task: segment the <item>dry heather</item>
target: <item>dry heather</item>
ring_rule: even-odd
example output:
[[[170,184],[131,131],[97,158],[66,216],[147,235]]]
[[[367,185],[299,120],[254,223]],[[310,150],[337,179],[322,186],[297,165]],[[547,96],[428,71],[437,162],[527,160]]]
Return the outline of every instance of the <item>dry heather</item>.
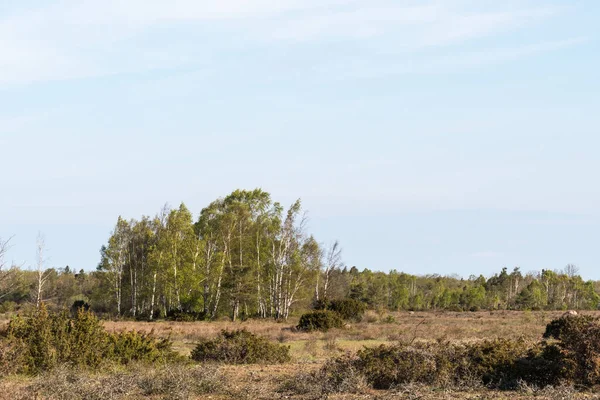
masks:
[[[364,346],[389,342],[418,340],[431,341],[443,340],[456,341],[468,341],[501,338],[515,339],[522,337],[528,340],[537,340],[543,335],[546,325],[553,319],[560,317],[564,312],[551,312],[488,311],[484,312],[417,312],[381,313],[367,312],[361,322],[348,324],[344,329],[334,329],[330,331],[335,333],[340,350],[357,350]],[[223,330],[245,329],[251,332],[281,343],[291,344],[293,356],[302,358],[309,353],[303,351],[306,342],[319,341],[319,353],[323,356],[328,355],[322,351],[324,334],[318,332],[298,332],[295,328],[299,319],[291,319],[287,322],[279,323],[272,321],[251,320],[240,322],[221,321],[209,322],[176,322],[166,321],[146,322],[124,321],[105,321],[106,330],[116,332],[130,330],[149,332],[153,330],[156,336],[163,337],[171,336],[177,350],[184,354],[189,354],[198,340],[214,338]],[[596,312],[583,312],[590,315],[600,315]]]
[[[376,390],[369,386],[359,374],[349,375],[343,384],[343,394],[329,391],[322,380],[315,379],[326,360],[349,351],[355,352],[366,346],[399,343],[427,343],[446,342],[467,343],[496,338],[539,340],[551,320],[561,316],[562,312],[526,312],[497,311],[466,313],[381,313],[367,312],[361,322],[352,323],[341,329],[332,329],[328,333],[296,331],[297,319],[278,324],[272,321],[216,322],[158,322],[105,321],[104,326],[109,331],[119,332],[133,329],[144,332],[154,331],[157,337],[170,337],[174,342],[174,349],[187,356],[201,339],[215,339],[222,330],[243,329],[290,346],[291,362],[277,365],[216,365],[210,364],[151,367],[134,366],[95,374],[74,372],[61,368],[36,378],[26,378],[17,376],[0,378],[0,399],[92,399],[96,398],[213,399],[331,399],[503,399],[546,399],[550,400],[599,398],[595,393],[577,392],[570,386],[542,389],[523,385],[516,391],[497,391],[481,387],[457,388],[411,383],[396,386],[389,390]],[[589,311],[588,315],[600,315]]]

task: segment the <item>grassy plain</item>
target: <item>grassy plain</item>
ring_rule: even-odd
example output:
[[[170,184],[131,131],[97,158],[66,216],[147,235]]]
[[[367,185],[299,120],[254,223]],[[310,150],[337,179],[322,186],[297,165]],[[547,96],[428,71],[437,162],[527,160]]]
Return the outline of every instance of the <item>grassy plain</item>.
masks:
[[[236,399],[324,398],[322,394],[305,387],[301,389],[303,377],[319,369],[327,359],[348,352],[354,352],[364,347],[400,341],[474,341],[497,338],[523,338],[533,341],[540,339],[548,322],[561,316],[563,312],[544,312],[489,311],[483,312],[419,312],[383,313],[367,312],[362,322],[349,324],[343,329],[332,330],[326,333],[312,332],[297,332],[294,327],[297,321],[293,320],[282,322],[251,320],[240,322],[221,321],[209,322],[181,322],[159,321],[154,322],[108,321],[104,322],[107,331],[135,330],[149,332],[161,337],[169,337],[173,340],[175,349],[184,355],[188,355],[199,339],[214,337],[219,331],[244,328],[251,332],[265,336],[274,341],[290,346],[292,362],[280,365],[215,365],[216,372],[207,379],[213,380],[218,379],[220,383],[210,393],[199,396],[190,393],[174,396],[172,391],[162,395],[160,391],[139,391],[140,383],[134,392],[110,395],[110,398],[188,398]],[[326,398],[339,399],[395,398],[400,399],[527,399],[531,398],[550,399],[599,398],[593,393],[576,393],[570,388],[560,388],[541,390],[526,387],[516,392],[491,391],[484,388],[444,389],[419,385],[409,385],[386,391],[378,391],[364,387],[356,393],[331,394]],[[41,382],[61,379],[54,376],[36,378],[11,377],[0,380],[0,399],[30,398],[34,391],[39,398],[70,398],[56,395],[43,396],[44,390],[39,389]],[[168,372],[172,376],[180,376],[179,381],[167,385],[185,385],[185,376],[199,373],[206,366],[188,366],[186,371]],[[124,371],[108,371],[89,376],[87,381],[91,386],[93,379],[111,381],[105,377],[114,375],[134,377]],[[147,368],[138,368],[136,375],[157,374]],[[591,311],[583,314],[598,314]]]

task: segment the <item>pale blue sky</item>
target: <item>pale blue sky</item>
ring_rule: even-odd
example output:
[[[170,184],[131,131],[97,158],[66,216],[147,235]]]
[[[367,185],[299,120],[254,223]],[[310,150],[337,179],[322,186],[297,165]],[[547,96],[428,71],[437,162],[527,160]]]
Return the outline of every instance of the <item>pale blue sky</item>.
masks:
[[[598,184],[600,137],[600,3],[596,1],[398,0],[176,0],[0,1],[0,160],[2,175],[0,203],[0,237],[14,236],[8,262],[33,264],[37,231],[45,233],[51,266],[93,269],[118,214],[127,218],[156,213],[166,201],[175,206],[183,200],[196,215],[205,204],[236,189],[262,187],[286,205],[300,196],[310,216],[310,230],[324,243],[340,239],[346,264],[378,270],[398,269],[411,273],[493,274],[503,267],[520,266],[523,271],[563,268],[566,263],[577,263],[585,277],[600,279],[600,191]]]

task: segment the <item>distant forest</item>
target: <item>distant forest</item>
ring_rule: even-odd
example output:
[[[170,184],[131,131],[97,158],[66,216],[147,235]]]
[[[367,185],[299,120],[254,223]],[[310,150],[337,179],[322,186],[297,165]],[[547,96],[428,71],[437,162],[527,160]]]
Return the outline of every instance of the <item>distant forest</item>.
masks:
[[[67,267],[58,270],[44,266],[44,243],[39,240],[37,265],[35,270],[4,265],[2,257],[11,243],[0,240],[0,312],[9,312],[34,306],[42,302],[54,308],[68,308],[83,303],[99,314],[151,320],[176,315],[191,315],[196,319],[215,319],[225,317],[233,319],[256,318],[286,319],[329,300],[351,298],[365,303],[369,308],[380,311],[413,310],[438,310],[467,311],[507,309],[524,310],[598,309],[600,281],[584,281],[573,264],[560,271],[545,270],[524,274],[517,268],[509,272],[506,268],[489,278],[473,276],[465,279],[455,276],[424,275],[418,276],[392,270],[388,274],[343,265],[341,247],[337,242],[325,247],[307,232],[306,220],[299,200],[287,208],[272,200],[269,193],[257,189],[252,191],[238,190],[209,204],[196,220],[183,203],[176,209],[163,208],[155,217],[143,216],[138,220],[119,218],[106,244],[101,247],[99,264],[95,272],[73,271]]]

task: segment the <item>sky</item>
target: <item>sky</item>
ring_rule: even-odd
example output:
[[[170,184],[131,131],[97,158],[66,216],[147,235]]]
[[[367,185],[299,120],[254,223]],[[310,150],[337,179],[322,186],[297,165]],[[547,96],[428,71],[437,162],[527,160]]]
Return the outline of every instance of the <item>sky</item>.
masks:
[[[183,201],[196,216],[210,202],[237,189],[261,188],[285,205],[300,197],[310,219],[309,229],[325,246],[339,239],[346,265],[385,271],[395,269],[414,274],[492,275],[504,267],[520,267],[523,272],[577,265],[585,278],[600,279],[600,188],[598,183],[600,136],[600,1],[470,0],[127,0],[2,0],[0,10],[0,236],[13,244],[5,261],[28,267],[35,263],[36,237],[40,231],[45,237],[49,266],[93,270],[99,262],[99,248],[106,242],[119,214],[128,219],[157,213],[166,202],[175,207]]]

